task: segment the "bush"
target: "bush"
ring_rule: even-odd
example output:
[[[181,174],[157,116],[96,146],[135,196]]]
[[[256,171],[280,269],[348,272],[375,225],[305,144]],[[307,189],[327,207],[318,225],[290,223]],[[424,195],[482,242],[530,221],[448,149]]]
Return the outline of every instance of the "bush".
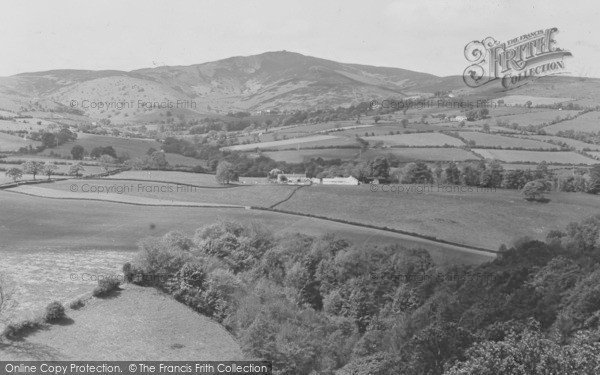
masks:
[[[128,262],[123,265],[122,269],[124,276],[124,278],[125,282],[130,283],[134,280],[134,270],[131,264],[131,263]]]
[[[26,320],[16,323],[8,324],[2,332],[1,336],[5,337],[9,339],[13,339],[23,335],[28,332],[34,331],[40,328],[43,324],[39,318],[34,320]]]
[[[93,291],[93,297],[103,297],[107,296],[119,288],[120,284],[119,280],[113,279],[103,279],[98,281],[98,285]]]
[[[54,301],[47,306],[45,311],[44,320],[49,323],[57,321],[62,319],[66,316],[65,314],[65,310],[63,306],[60,302],[56,301]]]
[[[75,310],[77,310],[85,305],[83,301],[80,299],[76,299],[78,300],[73,301],[69,304],[69,308]]]

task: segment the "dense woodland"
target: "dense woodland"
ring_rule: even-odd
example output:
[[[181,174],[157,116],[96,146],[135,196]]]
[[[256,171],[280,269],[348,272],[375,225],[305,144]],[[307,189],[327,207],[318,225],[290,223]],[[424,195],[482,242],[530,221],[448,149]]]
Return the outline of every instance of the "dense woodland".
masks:
[[[161,289],[197,311],[218,321],[237,337],[248,357],[272,360],[277,374],[445,374],[597,374],[600,370],[600,215],[548,233],[545,242],[522,238],[492,261],[478,266],[436,266],[427,252],[419,249],[405,249],[398,245],[372,246],[367,243],[354,244],[332,235],[316,238],[298,234],[276,236],[257,223],[220,222],[198,229],[191,238],[180,232],[171,232],[162,237],[142,239],[137,259],[123,266],[126,277],[130,282]]]

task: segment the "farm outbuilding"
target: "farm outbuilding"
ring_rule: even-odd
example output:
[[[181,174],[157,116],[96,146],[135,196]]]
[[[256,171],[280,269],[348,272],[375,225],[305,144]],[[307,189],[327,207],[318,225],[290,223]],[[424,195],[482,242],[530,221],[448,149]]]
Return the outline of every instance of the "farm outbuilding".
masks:
[[[341,177],[327,178],[323,178],[321,181],[322,184],[327,185],[359,185],[359,180],[352,176],[348,176],[350,177]]]

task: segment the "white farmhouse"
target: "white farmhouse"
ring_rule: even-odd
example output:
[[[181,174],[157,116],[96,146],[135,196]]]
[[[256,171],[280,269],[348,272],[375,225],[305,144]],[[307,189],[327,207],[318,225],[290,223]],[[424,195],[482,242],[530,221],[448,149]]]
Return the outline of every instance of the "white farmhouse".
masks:
[[[348,176],[350,177],[342,177],[326,178],[322,178],[321,184],[325,185],[359,185],[359,180],[352,176]]]

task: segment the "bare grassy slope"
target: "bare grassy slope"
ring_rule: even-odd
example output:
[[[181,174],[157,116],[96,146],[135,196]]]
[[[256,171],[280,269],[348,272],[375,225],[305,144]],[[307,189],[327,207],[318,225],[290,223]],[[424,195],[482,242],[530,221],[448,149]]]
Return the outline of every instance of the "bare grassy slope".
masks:
[[[104,299],[92,299],[81,310],[67,310],[68,318],[60,325],[54,325],[50,329],[32,334],[21,341],[8,341],[8,344],[0,344],[0,357],[4,360],[161,360],[239,360],[244,358],[239,346],[223,327],[170,298],[150,288],[125,285],[118,295]]]

